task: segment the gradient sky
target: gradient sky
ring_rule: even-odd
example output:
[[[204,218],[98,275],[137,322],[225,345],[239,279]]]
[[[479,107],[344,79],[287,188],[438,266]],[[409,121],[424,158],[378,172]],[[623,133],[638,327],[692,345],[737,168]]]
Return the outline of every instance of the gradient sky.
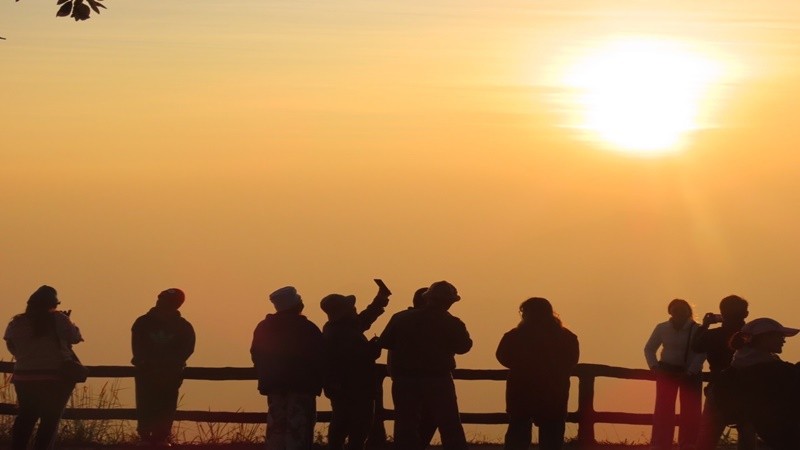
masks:
[[[499,337],[517,322],[516,305],[529,296],[546,296],[581,340],[582,361],[644,368],[642,348],[654,324],[666,319],[666,303],[677,296],[691,301],[699,318],[732,292],[751,300],[751,317],[771,316],[790,326],[800,326],[798,262],[800,217],[799,147],[800,5],[793,1],[630,2],[626,1],[307,1],[107,0],[108,10],[84,23],[55,18],[55,2],[7,0],[0,7],[0,119],[0,317],[21,313],[28,295],[41,284],[54,285],[87,339],[78,349],[87,364],[126,364],[129,360],[129,324],[167,287],[181,287],[188,295],[183,311],[198,329],[198,348],[191,365],[246,366],[252,328],[271,308],[265,297],[273,289],[293,283],[306,299],[308,316],[322,326],[318,300],[328,292],[355,293],[363,305],[373,296],[373,277],[382,277],[395,292],[388,313],[405,308],[416,288],[444,278],[457,285],[464,300],[451,310],[464,320],[477,341],[474,350],[458,360],[461,367],[499,368],[493,356]],[[609,39],[641,36],[683,42],[724,59],[727,71],[707,103],[704,121],[680,153],[647,158],[616,153],[571,125],[575,107],[560,76],[562,67]],[[187,394],[188,407],[257,410],[264,407],[252,384],[219,383],[233,395]],[[598,392],[597,409],[650,410],[648,400],[619,401],[619,392],[652,390],[648,384],[610,382]],[[502,385],[463,384],[462,407],[468,411],[501,411]],[[788,340],[785,359],[800,360],[800,341]]]

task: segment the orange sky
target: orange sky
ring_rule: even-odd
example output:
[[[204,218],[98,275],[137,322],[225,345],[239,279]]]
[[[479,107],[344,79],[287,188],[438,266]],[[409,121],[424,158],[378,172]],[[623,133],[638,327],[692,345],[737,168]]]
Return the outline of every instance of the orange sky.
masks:
[[[517,321],[516,305],[529,296],[547,296],[581,340],[582,361],[643,368],[642,347],[654,324],[666,319],[666,302],[677,296],[694,303],[698,318],[727,294],[737,293],[751,300],[752,317],[773,316],[791,327],[800,310],[796,301],[800,188],[796,177],[800,59],[800,7],[791,1],[630,4],[609,1],[485,2],[294,1],[106,1],[110,9],[82,24],[56,18],[50,2],[0,3],[0,99],[0,274],[0,317],[12,317],[39,284],[55,285],[87,339],[78,351],[88,364],[125,364],[129,359],[129,325],[165,287],[182,287],[189,295],[183,311],[198,329],[198,347],[192,365],[247,366],[251,328],[270,309],[266,293],[285,284],[295,284],[309,304],[308,315],[320,325],[324,319],[316,301],[329,292],[355,293],[363,303],[373,295],[372,277],[382,276],[395,292],[389,314],[406,307],[415,288],[443,278],[456,283],[464,300],[453,308],[477,339],[474,350],[459,360],[461,367],[499,367],[492,357],[499,337]],[[572,111],[559,76],[563,64],[607,39],[641,35],[688,43],[722,56],[730,66],[709,109],[708,123],[692,134],[681,153],[645,159],[613,152],[568,125]],[[259,410],[264,406],[252,386],[225,386],[235,395],[186,397],[190,407]],[[463,394],[464,411],[497,411],[503,407],[500,386],[472,387],[497,401],[486,405],[486,396]],[[785,358],[800,360],[800,342],[788,341]],[[599,393],[598,407],[613,409],[612,393]],[[622,409],[649,409],[633,402]]]

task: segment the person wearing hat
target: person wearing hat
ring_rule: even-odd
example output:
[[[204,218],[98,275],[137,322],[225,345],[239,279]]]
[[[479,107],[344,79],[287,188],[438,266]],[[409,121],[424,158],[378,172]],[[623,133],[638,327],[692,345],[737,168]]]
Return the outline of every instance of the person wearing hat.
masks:
[[[293,286],[286,286],[271,293],[269,298],[277,312],[269,314],[257,326],[254,332],[250,352],[258,377],[258,391],[267,397],[268,407],[266,445],[268,450],[309,450],[313,443],[316,414],[316,397],[322,393],[323,339],[319,328],[302,314],[304,307],[301,297]]]
[[[63,363],[72,357],[71,346],[83,341],[80,331],[70,319],[70,313],[55,310],[60,303],[55,289],[44,284],[29,297],[25,312],[14,317],[5,330],[4,339],[8,349],[15,359],[13,373],[11,381],[14,385],[19,409],[11,430],[11,449],[27,449],[37,421],[39,425],[33,444],[34,449],[46,449],[51,448],[56,436],[61,415],[74,388],[74,382],[64,379],[59,370]]]
[[[455,368],[455,355],[468,353],[473,343],[463,322],[449,313],[450,307],[461,299],[454,285],[444,281],[439,281],[432,284],[423,295],[425,308],[406,311],[403,315],[397,314],[389,321],[379,340],[379,345],[392,353],[390,371],[392,379],[392,395],[395,407],[395,444],[397,448],[414,450],[422,448],[420,419],[426,409],[431,412],[433,421],[439,430],[444,450],[466,450],[468,446],[460,419],[452,372]]]
[[[420,412],[420,418],[419,441],[423,449],[427,448],[432,441],[437,429],[436,424],[432,417],[432,412],[423,405]],[[425,308],[426,302],[424,295],[428,289],[428,285],[420,288],[416,289],[412,297],[412,302],[411,306],[394,314],[390,320],[403,320],[398,318],[412,311]],[[392,352],[387,350],[387,367],[391,377],[392,356]],[[377,423],[382,425],[382,421]]]
[[[325,346],[325,377],[324,392],[331,402],[332,416],[328,432],[328,445],[331,450],[343,450],[346,439],[348,450],[363,450],[372,427],[377,391],[377,369],[375,361],[380,355],[380,348],[377,344],[377,338],[369,340],[363,335],[383,313],[389,301],[390,292],[381,287],[372,302],[358,314],[355,306],[356,297],[352,295],[331,294],[321,299],[320,307],[329,317],[322,330]]]
[[[713,396],[720,410],[733,412],[753,424],[759,437],[773,450],[796,450],[800,444],[800,370],[797,365],[782,361],[778,355],[782,352],[786,337],[798,335],[800,329],[785,327],[776,320],[769,318],[757,318],[745,324],[740,331],[733,335],[730,344],[735,351],[730,368],[726,369],[715,383],[713,389]]]
[[[187,360],[194,352],[196,336],[193,326],[178,312],[185,300],[185,292],[176,288],[170,288],[158,294],[156,304],[145,314],[136,319],[131,329],[132,363],[135,368],[135,389],[137,424],[137,431],[143,442],[155,445],[169,446],[172,425],[174,420],[183,373]]]

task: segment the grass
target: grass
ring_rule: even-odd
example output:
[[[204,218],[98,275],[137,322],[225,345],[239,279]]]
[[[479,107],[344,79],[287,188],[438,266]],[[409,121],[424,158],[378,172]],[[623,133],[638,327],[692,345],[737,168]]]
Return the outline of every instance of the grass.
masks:
[[[59,433],[59,441],[64,444],[87,443],[109,445],[115,445],[132,441],[136,439],[135,429],[130,421],[99,419],[101,420],[62,420]],[[66,407],[70,408],[114,409],[122,407],[119,397],[120,390],[119,380],[115,380],[102,384],[97,391],[87,384],[77,385]]]

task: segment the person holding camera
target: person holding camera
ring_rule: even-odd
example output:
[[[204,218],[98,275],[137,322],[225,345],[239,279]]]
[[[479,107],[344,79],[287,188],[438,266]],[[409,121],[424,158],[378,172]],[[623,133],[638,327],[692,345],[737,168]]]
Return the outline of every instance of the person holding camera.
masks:
[[[668,305],[669,320],[656,325],[644,348],[644,354],[649,367],[656,375],[656,394],[651,441],[651,445],[654,450],[667,450],[672,448],[674,429],[676,422],[676,399],[680,397],[680,420],[678,441],[681,449],[693,448],[697,442],[698,428],[701,416],[702,396],[702,383],[700,375],[706,354],[694,352],[692,348],[692,339],[699,327],[692,317],[692,309],[688,302],[682,299],[674,299]],[[661,348],[660,358],[656,353]]]
[[[373,301],[359,313],[355,307],[356,297],[352,295],[330,294],[322,299],[320,305],[328,318],[322,329],[324,344],[324,367],[325,375],[324,392],[331,402],[332,416],[328,432],[328,445],[330,450],[342,450],[347,439],[347,450],[363,450],[372,427],[377,393],[377,367],[375,361],[380,356],[381,350],[377,343],[377,337],[369,340],[363,335],[384,312],[389,301],[390,291],[383,286],[379,290]]]
[[[740,331],[745,324],[745,319],[749,314],[747,301],[736,295],[729,295],[721,300],[719,306],[720,314],[708,313],[704,316],[703,321],[692,340],[692,350],[698,353],[705,353],[710,367],[711,379],[705,389],[706,399],[703,410],[698,442],[697,450],[711,450],[716,449],[720,438],[726,426],[730,423],[736,423],[737,433],[737,450],[752,450],[756,448],[756,435],[751,424],[735,417],[728,417],[717,407],[713,397],[713,389],[715,382],[723,371],[729,367],[733,358],[734,352],[729,343],[734,334]],[[710,326],[718,323],[720,327],[710,328]]]
[[[12,381],[14,385],[19,409],[11,431],[12,436],[11,449],[16,450],[26,449],[37,421],[39,425],[33,444],[33,449],[50,449],[55,440],[61,416],[75,386],[75,381],[66,378],[62,370],[66,362],[75,359],[71,346],[83,341],[79,329],[69,318],[71,311],[64,312],[55,310],[60,303],[55,289],[44,284],[30,296],[25,312],[14,317],[6,329],[4,337],[8,349],[15,359]]]

